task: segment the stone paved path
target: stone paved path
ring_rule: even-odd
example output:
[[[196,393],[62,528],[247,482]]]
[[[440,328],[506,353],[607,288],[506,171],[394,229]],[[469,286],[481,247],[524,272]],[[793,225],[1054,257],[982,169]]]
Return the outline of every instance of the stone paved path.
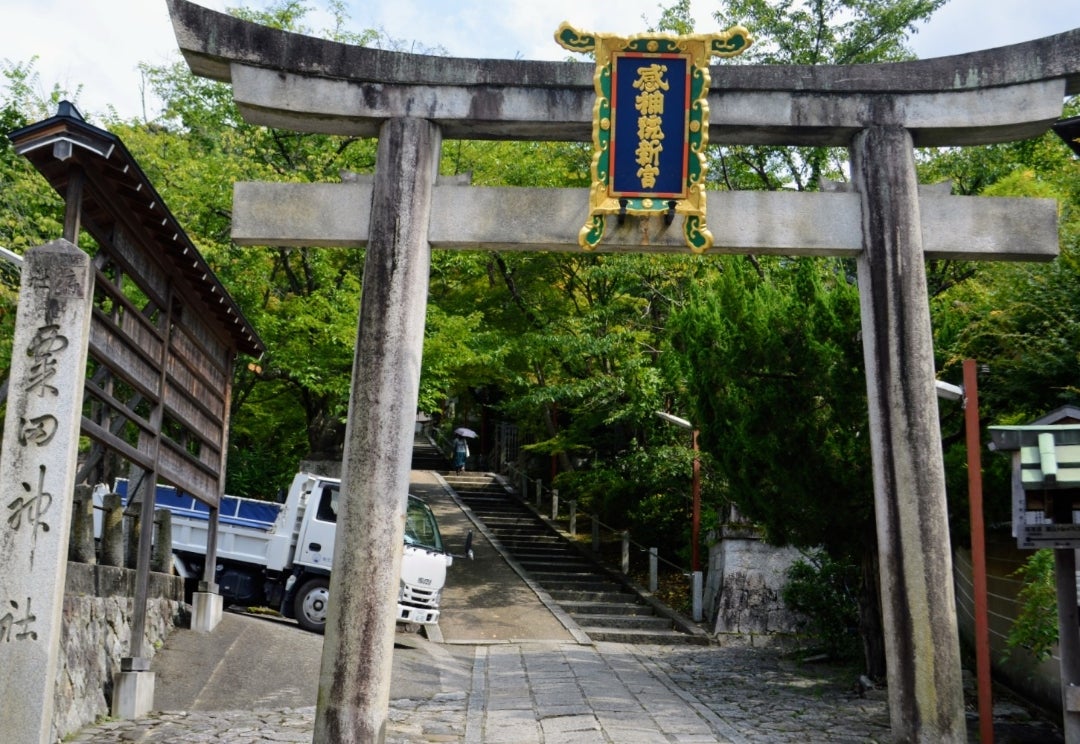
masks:
[[[799,664],[767,650],[747,648],[640,646],[608,643],[586,646],[568,642],[487,644],[475,647],[470,690],[438,693],[429,698],[392,700],[387,741],[393,744],[653,744],[660,742],[687,744],[805,744],[810,741],[849,744],[890,741],[885,691],[871,690],[862,697],[852,688],[850,675],[830,665]],[[108,722],[89,727],[69,739],[70,744],[188,743],[259,744],[266,742],[311,742],[314,707],[271,710],[159,713],[140,720]],[[1062,741],[1054,728],[1030,720],[996,742],[1006,744]]]
[[[565,642],[483,645],[475,648],[471,692],[441,693],[430,699],[392,701],[388,740],[395,743],[446,742],[497,744],[584,743],[652,744],[656,742],[716,743],[826,741],[807,738],[807,733],[841,729],[846,737],[829,741],[880,741],[887,730],[887,713],[883,699],[869,703],[841,693],[832,681],[784,667],[775,655],[726,649],[679,648],[602,643],[594,647]],[[70,742],[104,744],[127,742],[215,742],[219,744],[243,744],[259,742],[310,742],[315,711],[313,707],[280,710],[162,713],[134,721],[108,722],[82,731]]]

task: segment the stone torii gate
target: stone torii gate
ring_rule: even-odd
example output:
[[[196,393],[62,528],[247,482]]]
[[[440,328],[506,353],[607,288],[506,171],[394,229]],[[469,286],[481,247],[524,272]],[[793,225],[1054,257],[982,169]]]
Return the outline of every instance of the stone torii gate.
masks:
[[[246,23],[181,0],[168,0],[178,44],[194,73],[230,83],[240,112],[252,123],[307,132],[379,137],[374,183],[235,185],[233,239],[251,245],[367,245],[366,261],[343,468],[343,526],[336,548],[315,730],[317,742],[372,742],[384,738],[394,631],[391,606],[396,595],[431,249],[578,250],[577,232],[588,214],[588,190],[477,188],[436,182],[441,138],[590,141],[594,93],[592,64],[426,57],[338,44]],[[713,66],[708,139],[711,144],[829,145],[850,149],[851,188],[829,193],[708,192],[711,222],[726,220],[716,252],[851,256],[857,259],[869,401],[892,732],[896,741],[963,742],[965,725],[924,260],[1050,260],[1058,251],[1055,201],[954,197],[917,186],[912,147],[994,143],[1039,136],[1061,115],[1063,97],[1080,92],[1080,34],[1080,29],[1036,41],[953,57],[901,63],[846,66]],[[648,216],[609,226],[598,250],[685,252],[680,230]]]

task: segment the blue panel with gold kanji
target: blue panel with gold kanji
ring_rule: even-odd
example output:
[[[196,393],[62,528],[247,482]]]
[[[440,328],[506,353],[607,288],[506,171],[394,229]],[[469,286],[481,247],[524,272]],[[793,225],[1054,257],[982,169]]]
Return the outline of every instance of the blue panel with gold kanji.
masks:
[[[651,55],[619,53],[614,56],[611,109],[612,127],[609,194],[615,197],[651,197],[661,199],[683,199],[687,197],[688,125],[689,121],[690,63],[687,55]]]

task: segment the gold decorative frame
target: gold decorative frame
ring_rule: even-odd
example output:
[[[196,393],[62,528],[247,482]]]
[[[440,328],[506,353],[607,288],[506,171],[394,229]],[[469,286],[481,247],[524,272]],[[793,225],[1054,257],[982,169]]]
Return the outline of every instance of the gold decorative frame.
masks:
[[[745,27],[734,26],[718,34],[677,35],[648,33],[626,36],[579,31],[564,21],[555,34],[556,43],[573,52],[595,52],[596,65],[593,137],[594,151],[591,166],[590,219],[579,233],[579,244],[586,250],[594,249],[606,233],[606,215],[640,215],[663,214],[669,223],[677,213],[684,216],[684,235],[688,246],[696,253],[705,252],[714,242],[706,224],[705,176],[707,168],[705,149],[708,139],[709,112],[707,98],[710,80],[708,64],[712,56],[733,57],[745,51],[753,41]],[[613,122],[617,115],[613,85],[619,60],[630,57],[661,62],[667,59],[686,66],[686,106],[682,113],[685,126],[681,143],[686,150],[682,155],[684,166],[679,191],[650,193],[647,187],[634,192],[622,192],[615,188],[613,175],[615,162]],[[639,129],[638,148],[642,142]]]

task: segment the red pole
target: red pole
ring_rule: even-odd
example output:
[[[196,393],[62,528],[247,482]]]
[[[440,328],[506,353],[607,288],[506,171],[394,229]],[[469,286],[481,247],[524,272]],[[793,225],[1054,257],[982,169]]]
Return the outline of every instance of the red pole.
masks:
[[[700,430],[694,429],[692,433],[692,446],[694,453],[692,469],[692,546],[691,567],[693,572],[700,571],[699,552],[700,512],[700,454],[698,438]]]
[[[980,431],[976,366],[975,359],[966,359],[963,364],[963,381],[969,498],[974,608],[975,641],[980,739],[983,744],[992,744],[994,740],[989,641],[987,584],[983,511],[983,500],[981,470]]]

